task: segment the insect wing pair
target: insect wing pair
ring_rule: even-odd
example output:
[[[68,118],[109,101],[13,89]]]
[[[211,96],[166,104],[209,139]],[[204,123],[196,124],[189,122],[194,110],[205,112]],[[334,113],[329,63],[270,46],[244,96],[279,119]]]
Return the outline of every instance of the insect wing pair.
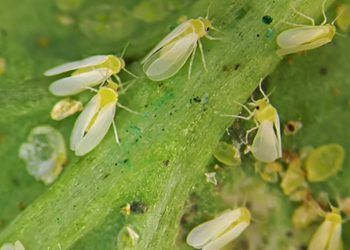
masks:
[[[212,26],[210,22],[207,18],[199,18],[197,19],[191,19],[180,25],[164,38],[142,61],[144,73],[152,80],[159,81],[167,79],[176,74],[183,66],[191,55],[192,56],[189,68],[189,76],[190,76],[192,64],[196,49],[198,43],[201,51],[204,66],[206,69],[202,46],[200,42],[200,37],[207,36],[207,32]]]
[[[262,121],[259,125],[258,130],[252,144],[252,152],[255,158],[263,162],[272,162],[281,157],[282,155],[281,141],[280,126],[279,118],[276,112],[275,121],[268,121],[270,120]]]
[[[118,73],[115,69],[120,64],[119,68],[123,67],[124,61],[120,58],[110,55],[97,55],[85,59],[64,64],[51,69],[45,72],[44,75],[49,76],[60,74],[66,72],[75,70],[71,76],[60,79],[54,82],[50,85],[49,89],[51,93],[57,96],[63,96],[74,95],[79,93],[85,90],[89,87],[93,87],[105,81],[113,74]]]
[[[327,23],[327,18],[325,12],[325,2],[328,0],[324,0],[322,4],[322,13],[325,20],[319,25],[315,25],[315,21],[310,17],[298,11],[293,7],[292,8],[295,13],[311,21],[311,25],[306,25],[290,24],[297,27],[284,31],[278,35],[277,39],[277,43],[280,48],[277,52],[278,55],[285,55],[299,52],[314,49],[322,46],[332,41],[336,33],[336,28],[334,24],[339,16],[338,15],[332,23]]]
[[[250,224],[251,215],[248,209],[242,207],[227,212],[212,220],[206,222],[196,227],[191,231],[187,237],[187,244],[197,249],[210,250],[215,250],[220,249],[239,236]]]
[[[75,151],[75,154],[79,156],[83,155],[89,152],[97,146],[101,141],[107,133],[112,123],[114,123],[114,118],[118,99],[118,95],[116,91],[111,88],[106,87],[102,87],[94,97],[90,101],[86,106],[82,113],[80,114],[75,123],[71,136],[71,141],[70,146],[73,151]]]
[[[339,213],[335,211],[325,214],[325,219],[316,231],[311,240],[308,247],[309,250],[338,250],[342,249],[342,242],[341,238],[342,226],[342,219]]]

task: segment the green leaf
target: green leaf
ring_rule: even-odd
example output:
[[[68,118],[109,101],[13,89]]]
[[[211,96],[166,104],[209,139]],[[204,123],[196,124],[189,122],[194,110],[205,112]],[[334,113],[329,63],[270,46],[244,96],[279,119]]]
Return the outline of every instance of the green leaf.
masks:
[[[222,32],[215,35],[224,37],[224,41],[205,41],[204,45],[209,71],[205,72],[197,55],[191,80],[187,80],[187,64],[175,77],[163,82],[156,83],[143,78],[139,79],[120,101],[124,105],[138,111],[141,115],[130,114],[123,110],[118,110],[116,119],[122,142],[121,146],[116,145],[111,131],[97,148],[85,157],[78,158],[70,154],[70,163],[58,181],[47,190],[28,175],[23,164],[17,157],[18,147],[25,139],[31,128],[45,123],[59,128],[68,140],[74,118],[59,122],[49,121],[49,111],[57,99],[48,94],[47,87],[52,79],[41,77],[42,72],[53,65],[93,54],[114,53],[121,50],[128,40],[131,44],[126,60],[135,62],[130,69],[139,69],[138,60],[174,26],[181,15],[196,17],[205,15],[209,1],[199,0],[191,4],[184,1],[169,1],[173,5],[162,7],[169,11],[162,19],[150,23],[149,12],[146,20],[132,12],[142,1],[98,1],[86,1],[75,11],[62,13],[49,1],[27,0],[20,4],[6,0],[0,4],[0,22],[3,28],[1,45],[3,49],[2,56],[7,60],[8,68],[1,80],[0,127],[0,156],[3,170],[0,176],[1,190],[0,207],[3,224],[8,226],[0,233],[0,242],[20,240],[29,249],[66,248],[83,249],[115,249],[118,232],[126,225],[131,225],[140,235],[138,249],[169,249],[174,247],[185,202],[196,183],[204,180],[205,166],[209,161],[217,143],[232,120],[219,114],[238,114],[239,108],[234,101],[245,102],[256,87],[260,79],[270,74],[281,59],[275,53],[276,49],[275,36],[286,27],[279,21],[286,20],[294,22],[302,21],[287,7],[292,1],[242,1],[230,2],[218,0],[211,6],[210,13],[214,23]],[[313,1],[309,0],[295,6],[315,18],[320,15],[321,0]],[[149,208],[144,214],[133,213],[127,217],[121,211],[123,206],[134,201],[140,202]],[[297,97],[288,94],[289,90],[283,93],[287,101],[283,104],[276,103],[284,122],[283,112],[293,115],[285,104]],[[59,24],[56,17],[61,15],[72,17],[75,23],[69,26]],[[13,220],[18,211],[17,204],[21,200],[30,205]],[[275,20],[269,26],[261,19],[267,14]],[[339,52],[335,59],[340,60],[346,53]],[[116,36],[111,35],[110,27],[115,27]],[[284,77],[289,68],[276,76]],[[307,76],[307,74],[299,74],[288,78]],[[129,33],[117,32],[126,27]],[[281,95],[282,87],[273,96]],[[87,100],[89,93],[79,98]],[[113,10],[117,11],[121,15],[113,15]],[[154,1],[159,6],[163,1]],[[313,58],[312,64],[320,59]],[[302,64],[299,70],[307,68]],[[219,205],[215,209],[224,207]]]

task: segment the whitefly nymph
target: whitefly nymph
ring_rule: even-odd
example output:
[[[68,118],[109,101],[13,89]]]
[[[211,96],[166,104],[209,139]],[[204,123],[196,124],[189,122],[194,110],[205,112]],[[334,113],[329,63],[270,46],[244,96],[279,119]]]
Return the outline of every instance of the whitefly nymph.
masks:
[[[322,13],[325,20],[319,25],[315,25],[314,19],[300,12],[293,8],[294,12],[299,15],[307,19],[311,22],[311,25],[305,25],[297,24],[286,22],[286,23],[295,27],[284,31],[277,36],[277,43],[279,47],[277,54],[282,56],[285,55],[313,49],[320,47],[332,41],[336,33],[336,28],[334,24],[337,18],[331,23],[327,23],[327,17],[325,13],[325,4],[326,0],[324,0],[322,6]]]
[[[191,230],[187,237],[187,244],[197,249],[210,250],[217,250],[222,248],[230,242],[237,238],[250,224],[251,218],[251,214],[249,210],[245,207],[241,207],[224,213],[216,218],[212,220],[203,223]]]
[[[211,40],[218,40],[207,33],[212,29],[216,30],[213,26],[207,15],[207,17],[203,18],[191,19],[181,24],[169,34],[152,50],[145,57],[142,62],[144,72],[151,80],[160,81],[170,78],[174,75],[181,69],[191,55],[189,67],[188,76],[190,78],[193,62],[197,47],[198,46],[200,50],[202,58],[202,62],[205,69],[207,71],[206,63],[202,44],[200,40],[201,38],[205,37]]]
[[[57,96],[65,96],[74,95],[99,84],[104,83],[113,75],[120,84],[121,81],[117,74],[122,70],[134,76],[134,75],[125,68],[125,63],[124,58],[113,55],[97,55],[86,58],[82,60],[70,62],[53,68],[45,72],[44,75],[49,76],[57,75],[66,72],[73,71],[71,76],[60,79],[54,82],[50,85],[49,89],[51,93]]]
[[[282,148],[279,116],[276,108],[271,105],[268,97],[262,89],[261,85],[262,80],[259,85],[259,89],[263,96],[264,97],[258,100],[253,100],[251,104],[254,108],[253,112],[246,106],[237,102],[241,106],[249,113],[249,116],[229,115],[222,115],[246,120],[254,119],[256,126],[246,132],[246,143],[248,143],[248,138],[249,134],[255,130],[258,130],[254,138],[251,146],[251,150],[254,157],[259,161],[269,163],[274,161],[282,156]]]

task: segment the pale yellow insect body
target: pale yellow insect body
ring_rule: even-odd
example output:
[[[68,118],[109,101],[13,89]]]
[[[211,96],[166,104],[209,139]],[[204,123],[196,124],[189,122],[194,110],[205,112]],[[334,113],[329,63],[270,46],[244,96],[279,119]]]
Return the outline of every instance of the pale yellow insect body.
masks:
[[[191,55],[188,75],[190,78],[192,65],[197,46],[198,45],[201,52],[203,65],[206,71],[207,69],[203,49],[200,39],[204,37],[213,40],[218,39],[208,35],[209,29],[215,29],[212,25],[211,21],[207,18],[191,19],[181,24],[163,39],[142,61],[144,73],[152,80],[161,81],[169,78],[174,75],[181,69]]]
[[[134,75],[125,68],[125,62],[122,57],[118,57],[114,55],[95,55],[82,60],[70,62],[53,68],[45,72],[44,75],[49,76],[57,75],[66,72],[73,71],[71,76],[63,78],[53,82],[50,86],[49,89],[51,93],[57,96],[65,96],[74,95],[102,83],[102,84],[106,82],[111,76],[115,77],[120,84],[121,81],[117,74],[122,70],[131,75],[137,77]]]
[[[240,105],[249,113],[248,117],[233,115],[222,115],[224,116],[228,116],[246,120],[254,119],[256,126],[246,132],[246,143],[248,143],[248,134],[257,129],[258,130],[254,138],[251,146],[251,150],[254,157],[258,160],[262,162],[270,163],[281,157],[282,157],[282,148],[280,126],[280,122],[278,113],[275,107],[270,104],[268,96],[264,93],[261,87],[261,83],[260,81],[259,88],[264,97],[251,103],[255,108],[253,112],[246,106],[242,104],[236,103]]]
[[[341,231],[342,233],[342,218],[339,209],[333,208],[332,211],[325,214],[325,219],[318,228],[312,237],[307,250],[338,250],[342,248]]]
[[[336,28],[334,24],[335,20],[331,23],[327,23],[327,18],[325,14],[324,7],[326,0],[322,3],[322,12],[324,17],[324,21],[319,25],[315,25],[314,20],[310,17],[294,9],[297,14],[311,21],[311,25],[303,25],[287,23],[297,27],[282,32],[282,33],[277,36],[277,44],[279,48],[276,53],[281,56],[285,55],[313,49],[320,47],[332,41],[336,33]]]
[[[212,220],[203,223],[191,230],[187,237],[187,244],[197,249],[210,250],[216,250],[222,248],[230,242],[237,238],[250,224],[251,218],[251,214],[249,210],[245,207],[241,207],[224,213],[216,218]]]

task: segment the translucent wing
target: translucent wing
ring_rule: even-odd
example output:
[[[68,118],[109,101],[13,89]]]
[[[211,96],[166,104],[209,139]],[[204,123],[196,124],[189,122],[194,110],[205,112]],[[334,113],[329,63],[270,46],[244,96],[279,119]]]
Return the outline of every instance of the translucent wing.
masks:
[[[151,56],[145,63],[143,68],[145,73],[151,80],[158,81],[164,80],[172,76],[177,73],[186,62],[189,57],[193,51],[197,43],[198,39],[198,35],[194,33],[186,36],[163,48]]]
[[[306,27],[296,28],[287,30],[278,35],[277,40],[278,45],[282,48],[293,48],[293,47],[309,43],[316,40],[317,39],[328,34],[329,30],[330,29],[323,27],[325,26],[308,26]]]
[[[46,76],[50,76],[60,74],[64,72],[65,72],[78,69],[87,67],[97,65],[102,63],[108,59],[108,56],[106,55],[99,55],[90,57],[87,58],[82,60],[70,62],[53,68],[48,70],[43,74]]]
[[[116,103],[112,102],[102,108],[99,112],[93,125],[82,139],[76,146],[75,153],[78,156],[84,155],[94,149],[102,140],[108,131],[113,121],[115,114],[116,107]]]
[[[57,80],[50,85],[49,89],[51,93],[57,96],[65,96],[77,94],[87,89],[85,87],[92,87],[104,81],[109,77],[110,77],[113,72],[109,69],[105,68],[98,69],[76,75]]]
[[[77,119],[75,123],[71,134],[70,143],[70,147],[74,152],[76,149],[77,145],[82,139],[85,133],[85,132],[94,116],[98,112],[100,105],[100,96],[97,94],[91,99]]]
[[[278,145],[277,144],[278,149],[278,153],[277,158],[283,157],[282,156],[282,143],[281,139],[280,122],[279,117],[277,113],[277,110],[276,112],[276,117],[274,122],[275,132],[276,132]]]
[[[222,248],[230,242],[235,239],[249,226],[249,222],[244,222],[241,222],[236,225],[230,230],[214,240],[214,241],[211,242],[204,247],[203,250],[217,250]]]
[[[227,212],[214,219],[199,225],[192,230],[187,237],[187,244],[188,244],[197,249],[201,249],[207,244],[221,234],[233,223],[239,219],[241,213],[239,209],[235,209],[235,210]]]
[[[272,162],[278,158],[279,157],[280,145],[274,129],[273,127],[274,125],[272,122],[268,121],[263,121],[259,126],[259,127],[258,131],[253,141],[252,148],[252,152],[255,158],[260,161],[265,162]]]
[[[144,58],[141,63],[145,63],[148,58],[160,49],[175,39],[185,31],[190,28],[192,28],[192,27],[189,21],[186,21],[178,26],[172,31],[160,42],[156,45],[154,49],[149,52]]]
[[[327,243],[327,242],[329,239],[329,234],[331,233],[332,227],[332,223],[328,221],[324,221],[318,228],[314,235],[313,235],[308,247],[308,250],[315,250],[326,249]]]
[[[277,43],[281,49],[280,48],[277,52],[278,55],[284,55],[313,49],[319,47],[332,41],[334,36],[335,32],[334,28],[330,25],[325,25],[323,26],[310,26],[298,28],[287,30],[281,33],[277,38]]]
[[[342,249],[342,245],[341,236],[342,227],[341,223],[336,223],[333,227],[330,239],[329,238],[328,249],[331,250],[338,250]]]

